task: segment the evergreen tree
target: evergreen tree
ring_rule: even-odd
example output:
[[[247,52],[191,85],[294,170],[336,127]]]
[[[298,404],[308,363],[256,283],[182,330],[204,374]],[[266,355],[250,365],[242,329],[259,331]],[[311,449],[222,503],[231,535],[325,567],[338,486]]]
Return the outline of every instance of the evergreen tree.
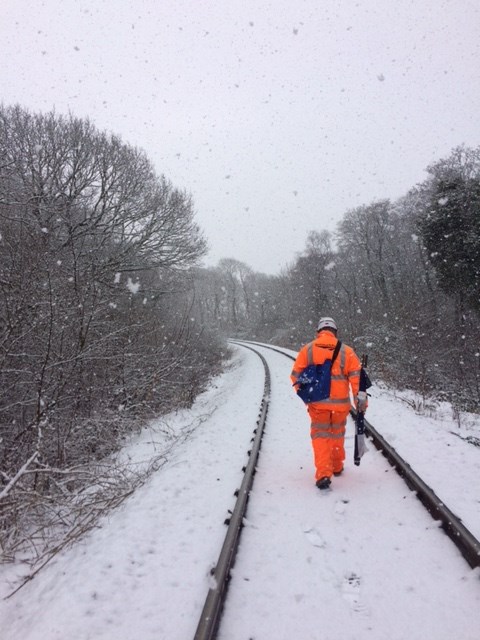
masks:
[[[423,212],[420,221],[420,228],[423,241],[437,274],[440,287],[449,295],[456,297],[464,304],[480,312],[480,148],[474,150],[461,147],[454,150],[450,157],[435,164],[428,169],[431,177],[424,186],[426,195]]]

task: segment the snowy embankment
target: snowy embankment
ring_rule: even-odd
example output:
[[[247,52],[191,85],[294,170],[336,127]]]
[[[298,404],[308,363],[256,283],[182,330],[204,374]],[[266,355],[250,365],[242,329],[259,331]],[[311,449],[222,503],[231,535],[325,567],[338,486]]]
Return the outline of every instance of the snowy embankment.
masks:
[[[220,636],[224,640],[251,637],[266,640],[322,638],[393,639],[477,640],[480,626],[480,571],[472,570],[372,444],[359,469],[352,464],[352,423],[348,427],[346,472],[324,496],[314,486],[307,418],[304,409],[292,392],[288,378],[291,360],[264,350],[273,372],[271,406],[253,491]],[[191,411],[169,415],[134,440],[123,453],[140,463],[166,444],[164,431],[181,436],[168,461],[141,489],[76,546],[63,552],[11,599],[0,602],[0,626],[3,640],[100,639],[184,640],[193,637],[210,581],[209,570],[216,561],[225,532],[222,522],[234,504],[233,491],[238,488],[263,389],[263,367],[257,356],[238,348],[231,369],[217,379],[214,387],[200,397]],[[368,419],[480,538],[478,480],[480,449],[450,432],[456,431],[442,405],[441,420],[417,415],[405,401],[383,389],[373,388]],[[22,567],[2,567],[2,595],[9,594]],[[480,419],[462,415],[464,425],[458,435],[480,437]]]

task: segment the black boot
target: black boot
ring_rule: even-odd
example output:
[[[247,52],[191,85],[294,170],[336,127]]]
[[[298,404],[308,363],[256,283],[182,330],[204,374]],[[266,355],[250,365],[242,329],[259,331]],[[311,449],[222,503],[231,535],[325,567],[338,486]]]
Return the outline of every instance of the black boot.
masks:
[[[322,477],[321,479],[317,480],[316,485],[318,488],[322,490],[327,489],[330,487],[331,481],[329,477]]]

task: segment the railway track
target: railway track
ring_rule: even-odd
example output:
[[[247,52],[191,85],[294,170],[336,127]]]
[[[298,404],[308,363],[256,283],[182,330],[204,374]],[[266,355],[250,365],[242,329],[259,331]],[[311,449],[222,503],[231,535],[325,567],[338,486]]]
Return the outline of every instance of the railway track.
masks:
[[[228,528],[218,561],[211,574],[216,586],[209,591],[200,619],[194,640],[204,640],[214,638],[217,632],[230,578],[230,571],[233,565],[238,548],[243,520],[246,511],[249,493],[253,483],[253,479],[258,458],[269,405],[270,385],[270,373],[268,365],[264,357],[253,348],[246,345],[242,345],[256,353],[261,358],[265,372],[264,394],[262,398],[258,417],[251,441],[251,447],[248,452],[248,463],[245,467],[243,480],[239,490],[235,494],[237,499],[231,516],[226,522]]]
[[[212,574],[215,586],[210,589],[200,618],[194,640],[209,640],[217,637],[233,567],[238,549],[248,501],[256,470],[269,407],[271,388],[269,365],[261,352],[264,349],[278,353],[287,358],[294,360],[293,356],[280,348],[253,342],[236,340],[232,343],[254,352],[261,358],[265,371],[265,385],[257,422],[251,442],[251,447],[248,453],[248,463],[244,469],[244,478],[240,488],[236,493],[237,501],[228,522],[228,528],[220,555]],[[370,440],[402,478],[435,520],[440,522],[444,531],[458,548],[470,567],[480,567],[480,543],[461,521],[443,502],[375,428],[366,421],[367,434]]]

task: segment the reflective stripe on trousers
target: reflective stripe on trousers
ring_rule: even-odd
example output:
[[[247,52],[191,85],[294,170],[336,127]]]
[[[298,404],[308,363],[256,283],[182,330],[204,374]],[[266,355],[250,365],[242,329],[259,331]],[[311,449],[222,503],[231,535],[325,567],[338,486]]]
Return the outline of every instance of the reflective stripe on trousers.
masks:
[[[334,430],[330,428],[326,429],[318,429],[312,424],[311,438],[313,439],[322,438],[341,439],[345,437],[345,427],[340,431]]]

